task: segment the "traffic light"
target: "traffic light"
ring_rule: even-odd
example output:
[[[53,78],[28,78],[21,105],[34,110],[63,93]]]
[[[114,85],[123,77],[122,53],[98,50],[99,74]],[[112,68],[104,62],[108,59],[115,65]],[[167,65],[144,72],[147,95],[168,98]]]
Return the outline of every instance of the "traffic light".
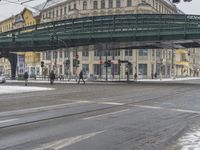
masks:
[[[180,3],[180,0],[172,0],[173,3]]]
[[[80,61],[81,60],[73,59],[73,67],[79,67]]]
[[[121,60],[119,58],[118,61],[119,66],[121,66]]]
[[[43,69],[44,65],[44,61],[41,61],[41,66]]]
[[[110,67],[111,67],[111,60],[108,60],[107,62],[107,66]]]

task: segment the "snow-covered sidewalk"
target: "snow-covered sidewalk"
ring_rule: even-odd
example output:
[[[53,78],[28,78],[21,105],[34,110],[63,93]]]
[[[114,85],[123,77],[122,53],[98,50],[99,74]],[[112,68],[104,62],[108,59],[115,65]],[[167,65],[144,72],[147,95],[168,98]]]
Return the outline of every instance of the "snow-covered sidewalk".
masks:
[[[174,78],[176,79],[171,78],[167,78],[159,79],[160,78],[154,79],[138,79],[137,82],[160,82],[181,81],[193,80],[197,80],[200,79],[200,77],[187,77],[183,78]],[[88,83],[92,83],[97,84],[97,81],[98,83],[105,82],[106,82],[105,79],[98,79],[96,80],[85,80],[87,84]],[[75,83],[75,84],[78,82],[73,79],[69,81],[67,80],[55,80],[55,83]],[[32,83],[46,83],[50,84],[50,81],[48,80],[30,80],[27,82]],[[18,82],[20,83],[24,83],[24,81],[22,80],[7,80],[6,82],[10,83],[14,83]],[[126,79],[108,79],[109,82],[127,81]],[[129,81],[136,81],[132,79],[131,79]]]
[[[161,82],[174,81],[181,81],[194,80],[200,79],[200,77],[187,77],[183,78],[174,78],[176,79],[171,78],[167,78],[159,79],[160,78],[156,79],[139,79],[136,81],[147,82],[145,81],[149,82],[147,81],[151,82],[155,82],[153,81],[157,82]]]
[[[41,87],[31,87],[25,86],[27,87],[23,86],[4,86],[0,85],[0,94],[4,94],[19,93],[23,93],[27,92],[40,91],[53,90],[53,88]]]

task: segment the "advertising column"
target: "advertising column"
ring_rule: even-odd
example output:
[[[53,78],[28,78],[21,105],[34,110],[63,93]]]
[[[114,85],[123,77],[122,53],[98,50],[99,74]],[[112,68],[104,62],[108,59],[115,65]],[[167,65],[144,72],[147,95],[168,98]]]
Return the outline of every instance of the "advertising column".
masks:
[[[25,56],[23,55],[17,55],[17,71],[18,77],[23,77],[23,75],[25,71]]]

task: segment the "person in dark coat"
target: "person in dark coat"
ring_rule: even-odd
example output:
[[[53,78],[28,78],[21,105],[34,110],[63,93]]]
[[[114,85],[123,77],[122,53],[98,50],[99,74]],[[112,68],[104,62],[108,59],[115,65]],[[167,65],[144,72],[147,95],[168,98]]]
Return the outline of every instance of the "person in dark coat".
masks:
[[[134,76],[134,80],[137,80],[137,73],[135,73]]]
[[[49,75],[50,79],[50,84],[53,85],[55,79],[55,75],[53,71],[53,69],[50,73],[50,77]]]
[[[80,80],[81,78],[84,83],[85,85],[85,82],[83,78],[83,71],[81,70],[79,74],[79,78],[78,85],[80,82]]]
[[[29,78],[28,72],[25,72],[24,74],[25,86],[27,86],[28,82],[28,76]]]
[[[157,79],[157,73],[155,73],[155,79]]]

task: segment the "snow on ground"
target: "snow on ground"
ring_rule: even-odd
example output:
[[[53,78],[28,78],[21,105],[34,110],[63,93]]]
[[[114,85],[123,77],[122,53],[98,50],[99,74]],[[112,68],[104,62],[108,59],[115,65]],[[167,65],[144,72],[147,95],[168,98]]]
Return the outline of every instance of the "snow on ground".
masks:
[[[53,90],[53,88],[41,87],[33,87],[25,86],[27,87],[23,86],[1,86],[0,84],[0,94],[4,94],[17,93],[23,93],[27,92],[40,91]]]
[[[190,132],[185,133],[177,142],[177,144],[173,145],[171,148],[171,149],[176,150],[200,150],[200,127],[193,127],[193,128],[188,131]]]

